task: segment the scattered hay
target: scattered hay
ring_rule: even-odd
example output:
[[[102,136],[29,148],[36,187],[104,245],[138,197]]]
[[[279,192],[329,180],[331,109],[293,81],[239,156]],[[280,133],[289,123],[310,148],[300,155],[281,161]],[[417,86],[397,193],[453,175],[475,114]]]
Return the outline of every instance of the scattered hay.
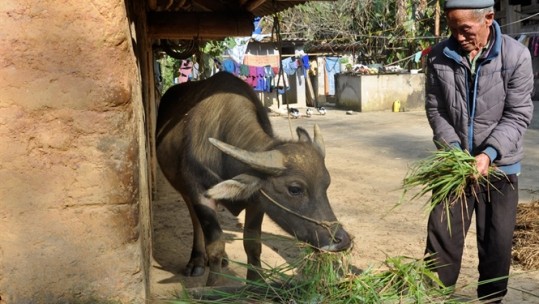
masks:
[[[340,304],[387,303],[411,304],[422,303],[464,303],[460,300],[451,298],[451,288],[445,288],[431,268],[427,261],[403,256],[388,257],[379,269],[371,268],[359,272],[349,264],[350,254],[346,252],[331,253],[327,252],[315,252],[308,250],[299,259],[291,264],[286,263],[278,267],[258,270],[264,281],[252,281],[236,278],[246,284],[242,287],[209,288],[191,290],[184,294],[175,303],[198,303],[203,304],[210,303],[214,304],[219,303],[249,304],[256,303],[286,303],[290,304],[303,303],[336,303]],[[242,264],[246,267],[253,266]]]
[[[516,224],[513,240],[513,260],[527,270],[539,270],[539,200],[530,204],[519,204],[517,209]]]

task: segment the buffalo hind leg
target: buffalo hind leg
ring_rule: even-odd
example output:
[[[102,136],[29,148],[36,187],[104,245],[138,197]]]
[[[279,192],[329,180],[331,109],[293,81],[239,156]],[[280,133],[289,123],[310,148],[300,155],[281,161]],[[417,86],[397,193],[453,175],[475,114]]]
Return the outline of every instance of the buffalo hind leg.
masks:
[[[193,244],[190,259],[183,272],[184,275],[189,277],[192,276],[203,276],[207,262],[204,236],[198,215],[195,211],[191,202],[186,199],[185,200],[189,210],[193,228]]]
[[[219,224],[216,213],[214,209],[204,205],[195,205],[194,208],[199,219],[202,230],[204,234],[205,242],[205,248],[209,266],[209,272],[206,284],[208,286],[212,286],[216,284],[221,275],[223,259],[226,256],[225,251],[225,243],[222,239],[222,230]]]
[[[262,280],[262,276],[260,275],[261,263],[260,257],[262,248],[261,243],[261,229],[264,213],[258,208],[247,207],[245,217],[244,239],[243,241],[244,249],[247,255],[247,263],[252,266],[248,268],[247,275],[247,280],[252,281],[257,281]]]

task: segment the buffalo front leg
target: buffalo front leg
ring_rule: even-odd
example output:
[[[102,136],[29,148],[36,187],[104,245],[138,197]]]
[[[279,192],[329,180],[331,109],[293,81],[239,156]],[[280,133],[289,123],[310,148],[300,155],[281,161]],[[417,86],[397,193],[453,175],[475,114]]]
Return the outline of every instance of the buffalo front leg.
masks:
[[[222,266],[223,258],[226,256],[225,251],[225,243],[222,239],[222,230],[218,222],[217,215],[214,209],[209,207],[206,205],[195,205],[194,208],[199,220],[204,235],[206,255],[207,255],[209,268],[209,272],[206,284],[208,286],[216,285],[222,271]]]
[[[262,277],[260,273],[261,265],[260,257],[262,248],[261,243],[261,229],[264,213],[257,208],[247,208],[246,211],[245,218],[244,239],[243,241],[244,249],[247,255],[247,262],[253,267],[249,267],[247,273],[247,280],[254,281],[262,280]]]

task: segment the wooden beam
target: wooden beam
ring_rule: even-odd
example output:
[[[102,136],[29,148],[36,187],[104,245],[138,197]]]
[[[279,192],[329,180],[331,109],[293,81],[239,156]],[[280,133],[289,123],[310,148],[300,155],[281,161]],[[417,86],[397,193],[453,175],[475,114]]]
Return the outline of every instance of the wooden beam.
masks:
[[[148,25],[148,34],[150,38],[157,39],[179,39],[183,40],[196,38],[214,40],[232,36],[251,36],[254,29],[253,19],[253,15],[249,13],[199,12],[149,12],[147,17]]]
[[[150,9],[151,10],[156,10],[157,8],[157,0],[150,0],[148,1],[148,5]]]
[[[246,9],[251,12],[258,8],[258,7],[266,2],[266,0],[250,0],[246,5]]]
[[[241,6],[247,8],[245,9],[251,12],[255,11],[258,7],[270,1],[281,2],[287,2],[297,4],[304,3],[308,1],[310,2],[319,1],[329,2],[333,1],[334,2],[338,0],[240,0],[240,2]]]

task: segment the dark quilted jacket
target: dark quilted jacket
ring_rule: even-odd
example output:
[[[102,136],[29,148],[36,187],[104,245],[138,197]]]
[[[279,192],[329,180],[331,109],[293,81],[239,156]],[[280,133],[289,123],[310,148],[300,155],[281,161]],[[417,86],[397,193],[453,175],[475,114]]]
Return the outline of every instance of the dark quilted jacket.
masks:
[[[456,145],[470,151],[473,156],[483,152],[490,156],[492,162],[508,174],[518,173],[523,155],[523,136],[531,120],[533,111],[532,93],[533,89],[533,76],[530,52],[524,45],[509,36],[501,34],[499,26],[495,21],[493,25],[495,41],[484,60],[478,59],[475,83],[470,82],[471,74],[465,59],[459,54],[457,41],[452,37],[434,46],[429,54],[427,66],[426,97],[426,111],[428,120],[433,130],[435,142]]]

